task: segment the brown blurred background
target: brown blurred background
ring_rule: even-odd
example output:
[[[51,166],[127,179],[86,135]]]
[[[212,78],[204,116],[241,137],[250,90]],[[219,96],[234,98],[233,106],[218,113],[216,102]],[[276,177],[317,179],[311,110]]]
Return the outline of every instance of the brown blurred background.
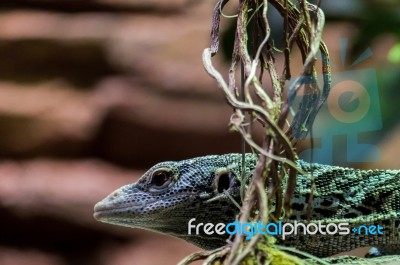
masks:
[[[94,0],[90,1],[68,0],[1,0],[0,11],[0,265],[77,265],[174,264],[197,248],[177,239],[136,229],[121,228],[96,222],[92,216],[94,204],[119,186],[135,181],[150,165],[165,160],[174,160],[209,154],[240,152],[240,137],[229,132],[227,126],[231,111],[212,79],[204,72],[201,61],[202,50],[209,45],[210,17],[215,1],[173,0]],[[359,66],[360,69],[372,67],[377,70],[383,129],[374,135],[382,153],[379,162],[357,164],[361,167],[400,167],[398,152],[400,145],[399,109],[400,95],[398,86],[400,82],[399,59],[395,46],[400,37],[399,9],[396,1],[344,1],[322,1],[327,14],[328,23],[324,34],[334,62],[340,64],[339,38],[349,38],[350,47],[348,61],[352,62],[366,47],[371,47],[374,55]],[[231,43],[231,21],[224,20],[222,52],[228,54]],[[217,60],[218,67],[225,70],[228,58],[221,56]],[[273,26],[280,23],[274,14],[270,14]],[[299,64],[293,68],[295,74],[300,72]],[[235,10],[233,4],[227,12]]]

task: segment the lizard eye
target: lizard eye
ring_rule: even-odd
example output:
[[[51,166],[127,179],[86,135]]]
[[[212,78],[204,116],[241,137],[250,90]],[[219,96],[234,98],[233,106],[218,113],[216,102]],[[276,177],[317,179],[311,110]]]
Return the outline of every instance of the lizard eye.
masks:
[[[155,171],[152,175],[151,184],[155,185],[153,186],[162,187],[170,178],[170,172],[163,170],[158,170],[160,171]]]

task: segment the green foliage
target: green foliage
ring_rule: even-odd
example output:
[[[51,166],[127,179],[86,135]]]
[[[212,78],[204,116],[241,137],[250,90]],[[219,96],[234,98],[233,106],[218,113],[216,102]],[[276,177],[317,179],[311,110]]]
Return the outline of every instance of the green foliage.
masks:
[[[388,56],[388,60],[393,63],[400,63],[400,43],[396,43],[390,50]]]

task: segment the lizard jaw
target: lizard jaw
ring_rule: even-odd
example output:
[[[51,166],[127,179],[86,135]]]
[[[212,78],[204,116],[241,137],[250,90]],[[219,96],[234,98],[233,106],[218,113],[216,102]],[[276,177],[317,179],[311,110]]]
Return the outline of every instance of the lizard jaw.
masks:
[[[130,184],[117,189],[95,205],[93,215],[95,219],[102,222],[132,227],[149,228],[150,225],[148,221],[150,216],[161,212],[170,215],[174,213],[179,214],[179,209],[185,209],[186,206],[199,200],[199,196],[195,193],[185,192],[169,196],[165,196],[161,199],[154,195],[139,190],[135,188],[135,184]]]

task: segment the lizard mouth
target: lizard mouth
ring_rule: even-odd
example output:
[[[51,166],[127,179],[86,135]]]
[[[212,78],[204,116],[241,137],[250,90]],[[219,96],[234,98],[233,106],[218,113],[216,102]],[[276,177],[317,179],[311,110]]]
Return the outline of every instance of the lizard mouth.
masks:
[[[139,202],[124,202],[119,200],[111,199],[108,197],[97,203],[94,207],[94,218],[99,221],[107,222],[110,220],[124,219],[128,217],[131,219],[140,219],[140,216],[149,215],[155,212],[158,212],[169,209],[173,209],[188,203],[195,201],[198,196],[197,194],[190,193],[178,194],[183,199],[181,200],[178,199],[176,194],[175,197],[166,197],[162,200],[156,199]],[[171,203],[166,203],[167,201],[171,201]]]
[[[99,201],[94,207],[94,215],[93,215],[95,219],[100,221],[108,217],[117,215],[119,211],[120,212],[124,212],[128,210],[133,208],[136,209],[144,206],[144,203],[140,204],[131,204],[127,205],[127,204],[119,206],[111,203],[103,202],[105,201]]]

